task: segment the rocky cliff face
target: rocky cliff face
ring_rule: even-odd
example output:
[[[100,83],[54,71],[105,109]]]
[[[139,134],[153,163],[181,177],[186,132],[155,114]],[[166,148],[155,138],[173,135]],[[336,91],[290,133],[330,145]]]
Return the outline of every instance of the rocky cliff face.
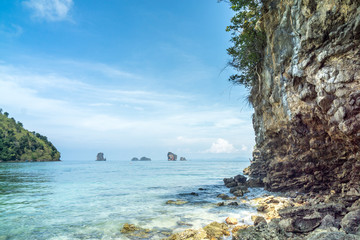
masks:
[[[256,145],[250,170],[250,176],[262,179],[267,189],[275,191],[295,190],[303,192],[332,190],[350,199],[360,198],[360,53],[360,0],[324,0],[320,1],[302,0],[278,0],[276,1],[264,1],[265,14],[260,26],[266,31],[267,41],[266,52],[262,70],[259,74],[261,79],[252,90],[252,97],[255,110],[253,121],[256,137]]]

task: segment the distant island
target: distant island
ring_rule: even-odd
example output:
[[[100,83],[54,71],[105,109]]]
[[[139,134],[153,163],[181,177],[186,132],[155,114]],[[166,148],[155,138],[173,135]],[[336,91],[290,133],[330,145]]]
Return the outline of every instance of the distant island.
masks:
[[[104,153],[100,152],[97,154],[96,161],[106,161],[106,158],[104,158]]]
[[[15,162],[38,161],[60,161],[60,154],[55,147],[47,138],[47,137],[35,132],[31,132],[23,128],[23,124],[13,118],[9,118],[9,113],[5,112],[0,108],[0,162]]]
[[[130,160],[132,161],[151,161],[151,158],[143,157],[142,156],[139,160],[137,157],[135,157]]]
[[[168,161],[176,161],[177,159],[177,155],[171,152],[168,152],[167,157],[168,157]]]

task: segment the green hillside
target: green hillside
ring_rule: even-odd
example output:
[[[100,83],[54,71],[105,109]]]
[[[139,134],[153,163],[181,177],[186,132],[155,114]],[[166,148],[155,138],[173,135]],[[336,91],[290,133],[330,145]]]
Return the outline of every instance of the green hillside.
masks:
[[[60,161],[60,154],[54,146],[50,141],[48,141],[47,137],[35,132],[31,132],[23,128],[23,124],[20,122],[16,122],[14,118],[9,118],[9,114],[6,112],[2,113],[2,109],[0,109],[0,162],[15,161]]]

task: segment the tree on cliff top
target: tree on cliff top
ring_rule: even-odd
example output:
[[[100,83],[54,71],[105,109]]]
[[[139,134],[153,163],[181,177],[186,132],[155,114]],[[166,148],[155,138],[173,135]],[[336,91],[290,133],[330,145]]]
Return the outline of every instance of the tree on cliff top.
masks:
[[[263,58],[263,52],[265,45],[265,33],[259,26],[260,21],[262,14],[261,7],[262,9],[262,0],[230,0],[225,2],[231,3],[231,8],[235,13],[234,17],[231,20],[231,25],[226,28],[226,31],[231,32],[232,35],[231,40],[233,46],[227,49],[228,54],[233,58],[229,63],[229,65],[235,68],[239,73],[230,76],[229,80],[235,84],[241,84],[248,88],[251,88],[257,84],[258,80],[258,73],[260,69],[260,64]],[[218,0],[223,1],[225,0]]]

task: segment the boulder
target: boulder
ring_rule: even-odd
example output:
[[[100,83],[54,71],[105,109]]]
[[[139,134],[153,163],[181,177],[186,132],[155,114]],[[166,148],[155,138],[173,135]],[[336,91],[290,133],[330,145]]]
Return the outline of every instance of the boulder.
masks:
[[[212,222],[214,223],[212,223],[208,225],[203,228],[204,229],[206,233],[208,238],[211,239],[215,238],[216,239],[221,239],[224,235],[226,236],[230,236],[230,234],[228,226],[224,223]]]
[[[341,226],[343,230],[347,233],[354,234],[359,234],[360,236],[360,210],[356,210],[350,212],[345,215],[341,222]]]
[[[227,217],[225,220],[226,223],[230,225],[235,225],[239,222],[238,221],[236,218],[232,217]]]

